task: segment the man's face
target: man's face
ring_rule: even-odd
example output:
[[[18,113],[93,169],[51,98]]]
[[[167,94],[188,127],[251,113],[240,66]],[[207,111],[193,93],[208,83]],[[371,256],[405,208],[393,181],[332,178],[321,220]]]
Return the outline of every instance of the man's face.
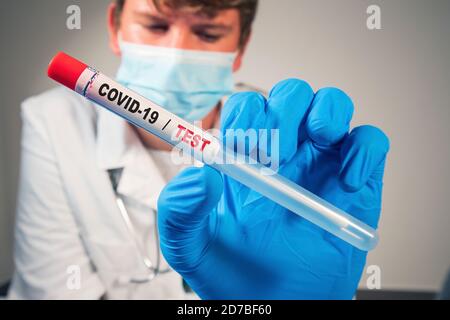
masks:
[[[112,50],[120,56],[120,49],[118,43],[118,32],[124,41],[159,46],[183,49],[228,52],[238,52],[233,68],[236,72],[239,68],[241,63],[243,50],[239,49],[240,31],[240,18],[238,9],[220,10],[214,18],[190,12],[189,8],[176,11],[164,7],[159,12],[151,0],[126,0],[121,16],[119,28],[115,28],[114,12],[115,4],[110,5],[109,12],[110,43]]]

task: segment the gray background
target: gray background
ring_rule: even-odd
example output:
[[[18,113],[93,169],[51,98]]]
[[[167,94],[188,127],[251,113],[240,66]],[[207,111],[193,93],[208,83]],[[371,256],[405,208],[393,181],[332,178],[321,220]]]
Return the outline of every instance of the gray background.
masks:
[[[386,171],[382,220],[380,226],[381,244],[369,255],[368,264],[380,265],[383,289],[438,290],[450,263],[450,214],[449,210],[450,188],[450,146],[449,142],[450,98],[450,0],[400,0],[384,1],[342,0],[262,0],[251,44],[248,50],[244,66],[237,79],[268,89],[279,80],[289,77],[297,77],[307,80],[316,89],[325,86],[339,86],[354,98],[356,109],[353,125],[368,123],[380,126],[390,137],[392,146]],[[9,278],[13,270],[12,257],[12,238],[18,170],[20,129],[19,104],[25,98],[55,86],[45,75],[47,63],[57,50],[65,50],[110,75],[114,75],[118,60],[108,51],[106,31],[106,7],[109,0],[81,1],[56,0],[16,1],[0,1],[0,63],[1,69],[0,114],[0,282]],[[80,4],[82,12],[82,29],[77,31],[66,30],[66,7],[71,4]],[[366,7],[371,4],[379,4],[382,10],[382,30],[370,31],[366,28]],[[366,274],[362,279],[361,287],[365,287]]]

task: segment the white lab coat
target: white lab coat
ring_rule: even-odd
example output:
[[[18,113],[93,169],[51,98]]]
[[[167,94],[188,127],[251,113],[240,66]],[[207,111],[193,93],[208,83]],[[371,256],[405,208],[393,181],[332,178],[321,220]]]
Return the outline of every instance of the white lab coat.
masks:
[[[147,271],[142,262],[142,258],[120,214],[107,170],[115,168],[124,168],[118,187],[119,193],[141,204],[138,214],[152,216],[151,210],[156,210],[156,203],[160,192],[166,183],[147,150],[129,125],[122,119],[65,88],[58,88],[28,99],[22,104],[22,117],[23,123],[20,183],[17,207],[14,256],[15,270],[8,298],[41,299],[97,299],[103,296],[113,299],[169,299],[192,298],[183,291],[181,277],[174,271],[159,276],[151,282],[144,284],[129,284],[130,277],[145,275]]]

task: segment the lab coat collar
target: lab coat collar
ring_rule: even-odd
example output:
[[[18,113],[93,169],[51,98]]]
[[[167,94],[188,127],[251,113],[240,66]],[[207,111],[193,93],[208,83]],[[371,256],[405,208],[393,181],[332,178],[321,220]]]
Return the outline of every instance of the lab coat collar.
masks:
[[[143,205],[156,209],[157,200],[162,189],[166,183],[148,152],[137,135],[137,132],[123,119],[103,108],[98,108],[97,127],[97,137],[96,154],[98,166],[105,171],[115,169],[123,169],[117,189],[118,193],[136,201]]]

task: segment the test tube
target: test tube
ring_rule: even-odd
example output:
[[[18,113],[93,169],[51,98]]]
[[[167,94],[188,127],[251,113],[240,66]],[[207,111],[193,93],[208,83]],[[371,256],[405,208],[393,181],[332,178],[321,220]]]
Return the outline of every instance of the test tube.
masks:
[[[224,147],[216,137],[171,113],[167,110],[67,54],[60,52],[51,61],[48,68],[48,76],[54,80],[123,118],[133,124],[140,127],[185,152],[236,180],[301,217],[306,219],[357,248],[364,251],[372,250],[378,244],[378,235],[376,230],[309,191],[259,163],[235,161],[230,163],[217,160],[233,157],[232,151]]]

